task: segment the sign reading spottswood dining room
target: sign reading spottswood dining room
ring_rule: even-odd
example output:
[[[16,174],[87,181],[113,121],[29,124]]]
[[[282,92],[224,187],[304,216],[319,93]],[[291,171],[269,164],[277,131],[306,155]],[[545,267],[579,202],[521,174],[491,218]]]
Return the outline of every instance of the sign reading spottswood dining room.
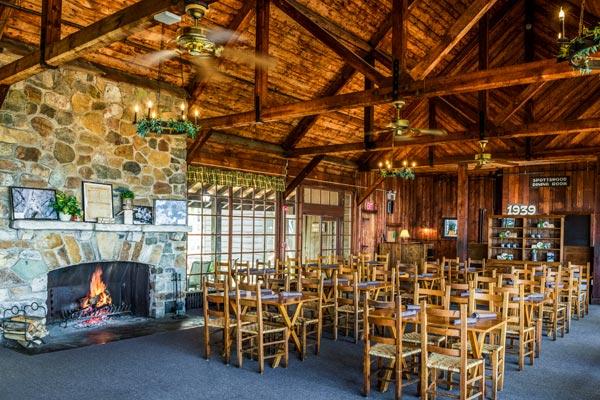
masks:
[[[549,187],[569,187],[569,176],[555,176],[551,177],[530,177],[530,188]]]

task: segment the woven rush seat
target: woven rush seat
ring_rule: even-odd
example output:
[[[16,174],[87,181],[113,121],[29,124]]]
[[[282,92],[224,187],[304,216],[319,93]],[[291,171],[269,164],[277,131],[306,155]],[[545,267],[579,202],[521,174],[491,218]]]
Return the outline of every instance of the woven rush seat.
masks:
[[[368,354],[375,357],[379,357],[393,359],[395,358],[395,345],[389,344],[378,343],[371,347]],[[415,347],[402,347],[402,357],[406,357],[419,354],[421,350]]]
[[[436,353],[432,353],[428,358],[427,364],[427,368],[434,368],[446,370],[454,372],[460,373],[460,357],[444,355]],[[468,358],[467,361],[467,368],[470,369],[483,363],[483,359],[472,359]]]
[[[413,344],[421,344],[421,334],[418,332],[408,332],[403,334],[402,341]],[[445,339],[443,336],[428,335],[428,340],[430,344],[440,345]]]
[[[265,334],[278,333],[283,332],[287,329],[283,326],[275,323],[265,322],[263,324],[263,328],[262,332]],[[242,325],[241,331],[244,333],[258,333],[259,327],[259,323],[249,323],[251,324]]]
[[[224,328],[226,325],[226,318],[222,317],[218,317],[214,318],[210,318],[207,320],[205,320],[205,324],[211,327]],[[233,318],[229,318],[228,324],[229,322],[230,326],[234,326],[236,322],[237,321]]]

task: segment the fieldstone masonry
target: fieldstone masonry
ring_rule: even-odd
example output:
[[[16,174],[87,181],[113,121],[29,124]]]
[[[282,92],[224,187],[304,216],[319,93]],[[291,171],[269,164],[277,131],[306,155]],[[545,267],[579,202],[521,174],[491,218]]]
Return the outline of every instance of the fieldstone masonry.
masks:
[[[181,100],[164,94],[160,96],[129,85],[114,82],[80,72],[58,69],[47,71],[25,81],[12,85],[0,112],[0,319],[4,310],[15,305],[20,306],[36,301],[45,305],[47,294],[47,274],[50,270],[83,263],[101,261],[130,261],[150,264],[151,316],[162,317],[165,313],[165,303],[173,300],[173,272],[185,275],[187,230],[121,224],[119,193],[128,188],[136,194],[134,204],[151,206],[156,198],[186,199],[186,137],[167,135],[140,137],[132,123],[134,106],[152,100],[160,110],[176,110]],[[9,186],[52,188],[74,194],[82,201],[82,181],[112,184],[114,211],[118,224],[108,225],[80,222],[30,221],[11,221]],[[175,115],[163,114],[163,119]]]

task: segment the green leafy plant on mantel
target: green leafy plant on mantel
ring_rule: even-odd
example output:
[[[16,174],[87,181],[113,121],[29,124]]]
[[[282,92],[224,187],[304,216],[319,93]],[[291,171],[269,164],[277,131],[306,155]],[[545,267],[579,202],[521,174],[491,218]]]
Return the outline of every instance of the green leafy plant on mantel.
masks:
[[[133,191],[126,189],[128,190],[123,191],[120,195],[121,198],[124,199],[134,199],[135,197],[135,195]]]
[[[59,191],[56,194],[56,200],[49,205],[58,212],[61,212],[65,214],[80,217],[82,216],[82,210],[79,203],[77,199],[74,195],[69,195],[63,192]]]
[[[175,120],[171,118],[166,121],[160,119],[144,118],[136,121],[136,126],[138,134],[143,137],[150,133],[161,134],[185,134],[191,138],[195,137],[196,132],[199,127],[190,121],[188,120]]]
[[[600,45],[600,23],[592,29],[584,28],[582,31],[582,35],[574,38],[568,43],[561,46],[557,57],[557,61],[568,61],[571,66],[576,69],[579,69],[582,74],[587,74],[591,73],[592,69],[600,69],[600,60],[591,59],[590,56],[598,52]]]

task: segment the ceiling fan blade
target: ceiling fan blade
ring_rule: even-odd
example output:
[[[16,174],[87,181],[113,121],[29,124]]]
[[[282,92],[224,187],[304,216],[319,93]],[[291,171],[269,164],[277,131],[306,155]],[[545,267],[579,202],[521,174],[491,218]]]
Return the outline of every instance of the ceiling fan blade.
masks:
[[[225,76],[217,69],[214,57],[190,57],[189,60],[192,64],[196,66],[197,75],[196,76],[196,81],[206,81],[208,80],[221,81],[225,80]]]
[[[494,159],[493,159],[489,161],[496,164],[498,164],[512,166],[518,166],[519,164],[508,160]]]
[[[134,58],[134,62],[135,62],[148,67],[153,66],[157,64],[161,61],[175,57],[179,55],[179,52],[176,50],[159,50],[159,51],[148,53],[144,55],[138,56]]]
[[[256,54],[255,50],[247,50],[237,49],[226,47],[223,52],[222,56],[234,62],[241,63],[248,65],[255,65],[263,68],[267,68],[274,67],[277,63],[275,58],[265,55]]]
[[[475,166],[474,169],[481,169],[484,165],[484,163],[482,163],[478,162]]]
[[[425,134],[437,136],[447,136],[448,132],[442,129],[421,129],[413,128],[413,131],[415,131],[422,134]]]
[[[225,45],[232,42],[239,42],[243,41],[243,37],[235,31],[224,29],[206,29],[206,38],[212,42],[216,44]]]

